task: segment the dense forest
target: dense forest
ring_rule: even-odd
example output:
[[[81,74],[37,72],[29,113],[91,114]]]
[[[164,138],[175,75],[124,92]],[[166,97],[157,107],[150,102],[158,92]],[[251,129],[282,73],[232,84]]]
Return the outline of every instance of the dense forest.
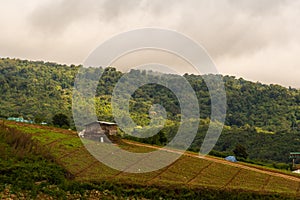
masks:
[[[300,89],[288,88],[273,84],[269,85],[247,81],[241,78],[237,79],[232,76],[222,76],[225,84],[227,99],[227,112],[225,126],[214,150],[226,154],[231,154],[238,145],[243,146],[251,159],[266,161],[289,162],[289,151],[300,151]],[[46,122],[52,125],[54,116],[61,113],[69,117],[71,129],[75,127],[72,121],[72,93],[75,77],[80,67],[73,65],[69,66],[40,61],[31,61],[15,59],[4,58],[0,60],[0,92],[1,96],[0,113],[0,118],[17,117],[33,120],[37,123]],[[176,97],[168,88],[155,84],[148,84],[135,91],[130,100],[130,114],[133,120],[138,124],[138,128],[147,128],[150,119],[149,110],[153,104],[160,104],[165,108],[167,115],[167,120],[163,129],[155,136],[145,139],[132,138],[140,141],[154,144],[163,145],[174,136],[178,128],[180,120],[180,106]],[[97,116],[101,120],[114,121],[111,111],[111,95],[116,83],[124,74],[114,68],[88,68],[89,74],[97,74],[96,70],[104,73],[99,81],[95,99]],[[210,105],[211,101],[207,87],[203,78],[212,79],[215,75],[205,75],[201,76],[190,74],[184,75],[194,90],[198,98],[201,118],[198,133],[190,149],[195,151],[199,150],[209,124],[211,109]],[[129,73],[138,76],[147,73],[144,71],[133,70]],[[178,76],[169,74],[162,76],[171,81]]]

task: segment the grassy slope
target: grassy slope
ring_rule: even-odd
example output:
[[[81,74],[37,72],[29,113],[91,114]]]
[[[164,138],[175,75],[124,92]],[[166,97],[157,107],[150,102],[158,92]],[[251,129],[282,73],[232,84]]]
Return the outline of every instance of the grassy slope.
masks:
[[[81,141],[77,136],[76,132],[69,131],[50,127],[46,127],[9,122],[5,121],[6,125],[17,128],[27,133],[32,134],[34,138],[38,139],[42,144],[51,148],[51,152],[59,163],[69,171],[73,175],[75,180],[82,181],[93,181],[98,182],[105,181],[109,181],[113,183],[136,184],[144,186],[149,186],[154,185],[164,187],[206,188],[213,188],[221,190],[248,191],[260,193],[274,193],[283,194],[295,197],[300,195],[299,188],[300,180],[292,180],[281,177],[229,165],[220,163],[205,159],[201,159],[185,155],[171,165],[158,171],[142,174],[132,174],[120,172],[112,169],[97,161],[84,147]],[[126,144],[121,148],[136,152],[146,152],[152,150],[147,147]]]

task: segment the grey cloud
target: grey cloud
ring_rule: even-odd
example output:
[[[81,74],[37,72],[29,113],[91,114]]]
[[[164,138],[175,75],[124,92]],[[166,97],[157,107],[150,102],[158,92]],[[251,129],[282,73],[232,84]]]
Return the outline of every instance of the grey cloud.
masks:
[[[93,12],[95,7],[91,6],[97,1],[89,0],[62,0],[60,1],[52,1],[42,5],[38,7],[30,14],[28,18],[31,25],[37,30],[47,34],[47,33],[52,34],[64,32],[71,24],[87,16]]]
[[[74,60],[78,61],[78,54],[82,54],[82,60],[98,44],[115,34],[125,31],[142,27],[158,27],[176,30],[189,36],[205,47],[214,60],[221,64],[239,65],[245,63],[251,59],[252,71],[261,67],[261,56],[256,55],[265,53],[274,54],[273,66],[280,68],[279,63],[286,63],[291,66],[300,66],[300,60],[296,59],[289,63],[288,56],[282,56],[286,52],[291,52],[291,58],[297,58],[296,53],[300,44],[300,1],[286,0],[191,0],[187,1],[177,0],[47,0],[36,3],[32,0],[27,0],[33,4],[34,10],[30,9],[26,12],[19,13],[25,18],[19,17],[17,9],[10,14],[1,11],[2,15],[17,16],[18,20],[12,18],[10,23],[6,23],[4,19],[1,27],[5,27],[5,34],[2,33],[0,40],[9,46],[9,40],[15,40],[10,44],[23,43],[22,51],[16,46],[12,45],[6,48],[0,46],[0,50],[4,55],[8,48],[12,55],[14,51],[26,55],[33,55],[37,58],[44,59],[43,55],[53,55],[53,61],[55,61],[56,50],[52,46],[60,49],[58,62],[70,62]],[[43,47],[43,53],[37,50],[41,45],[48,46],[47,50]],[[15,33],[18,28],[26,27],[26,31]],[[296,46],[294,51],[291,46]],[[28,33],[27,28],[32,32]],[[0,5],[5,5],[1,1]]]
[[[212,55],[216,57],[229,56],[233,57],[251,54],[271,45],[281,43],[281,45],[289,42],[291,35],[295,34],[288,26],[287,20],[285,16],[290,5],[285,3],[285,1],[248,1],[244,0],[240,1],[218,1],[199,1],[195,2],[194,6],[189,9],[183,9],[182,18],[178,26],[178,29],[187,32],[199,42],[205,46]]]
[[[227,2],[236,7],[236,9],[240,10],[241,12],[245,12],[249,13],[254,16],[258,16],[275,15],[279,13],[281,8],[288,3],[288,0],[230,0]]]
[[[92,16],[93,17],[98,17],[100,22],[105,23],[109,23],[114,20],[122,18],[122,16],[140,9],[143,1],[137,0],[130,0],[128,1],[120,0],[62,0],[60,1],[53,1],[42,5],[35,9],[30,15],[28,19],[34,29],[42,32],[47,34],[51,34],[60,33],[66,31],[69,26],[80,21]]]
[[[163,15],[168,16],[168,9],[180,1],[167,0],[163,1],[159,0],[106,0],[61,0],[59,1],[54,1],[43,4],[35,9],[28,17],[29,22],[34,29],[47,34],[61,33],[67,30],[69,26],[84,19],[88,19],[90,17],[98,17],[99,22],[103,24],[115,23],[116,28],[123,23],[124,18],[129,15],[134,14],[141,11],[147,13],[157,21],[159,21],[159,16]]]
[[[125,14],[131,13],[134,12],[139,9],[143,2],[144,1],[138,0],[126,0],[128,1],[120,0],[107,0],[102,2],[101,11],[99,14],[101,18],[99,19],[101,20],[105,20],[110,21],[121,17]]]
[[[184,3],[179,0],[167,0],[163,1],[159,0],[104,0],[100,1],[96,0],[63,0],[59,1],[53,1],[36,8],[30,16],[30,21],[34,28],[38,32],[46,33],[49,38],[68,30],[68,26],[86,19],[84,23],[88,24],[90,18],[98,18],[99,22],[102,26],[113,27],[117,31],[126,23],[127,27],[137,27],[136,21],[127,16],[136,14],[137,18],[141,17],[139,12],[147,14],[146,18],[141,19],[138,25],[151,26],[160,26],[178,30],[191,36],[206,47],[212,55],[216,57],[229,56],[233,57],[252,53],[260,50],[270,45],[278,43],[288,43],[294,34],[287,25],[284,11],[288,10],[291,3],[287,0],[214,0],[206,1],[192,0]]]

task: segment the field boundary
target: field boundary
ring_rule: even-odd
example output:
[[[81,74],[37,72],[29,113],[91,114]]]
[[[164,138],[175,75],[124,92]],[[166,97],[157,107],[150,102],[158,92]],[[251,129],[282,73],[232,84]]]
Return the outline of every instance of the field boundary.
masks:
[[[213,163],[214,162],[210,162],[209,164],[204,167],[193,177],[184,184],[189,185],[190,185],[190,183],[194,180],[206,169],[210,167]]]
[[[300,182],[300,177],[295,177],[297,176],[290,175],[283,173],[266,169],[262,169],[255,167],[250,166],[242,164],[243,163],[236,163],[224,160],[225,159],[216,158],[208,156],[201,156],[193,154],[188,152],[184,152],[184,156],[185,155],[193,157],[210,161],[222,164],[229,165],[235,167],[241,168],[252,171],[266,174],[274,176],[279,177],[290,180]],[[181,154],[183,153],[182,151],[173,149],[164,149],[160,147],[153,146],[136,142],[125,140],[126,143],[138,146],[148,147],[148,148],[164,150],[164,151],[176,153]]]

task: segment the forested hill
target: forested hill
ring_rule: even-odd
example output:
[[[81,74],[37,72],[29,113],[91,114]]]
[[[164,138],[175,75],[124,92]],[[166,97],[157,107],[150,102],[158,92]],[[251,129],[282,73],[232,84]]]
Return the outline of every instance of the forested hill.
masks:
[[[292,88],[287,88],[277,85],[269,85],[247,81],[243,79],[237,79],[231,76],[223,76],[227,95],[227,109],[226,126],[217,146],[215,150],[227,152],[231,151],[234,145],[241,143],[248,148],[250,156],[261,159],[271,160],[286,161],[285,157],[288,152],[300,150],[300,144],[298,140],[298,134],[300,130],[300,91]],[[39,61],[34,62],[25,60],[2,58],[0,61],[0,92],[1,96],[0,105],[0,117],[4,118],[11,117],[23,117],[27,119],[31,119],[38,123],[44,121],[52,124],[52,117],[56,114],[61,113],[65,114],[71,118],[71,101],[74,78],[77,73],[80,66],[73,65],[69,66]],[[147,125],[148,110],[153,103],[161,103],[166,109],[170,123],[178,121],[180,114],[180,110],[177,99],[174,96],[168,89],[157,85],[146,85],[139,89],[133,94],[131,103],[132,117],[142,126]],[[110,110],[110,96],[115,84],[123,74],[113,68],[106,68],[99,83],[100,87],[97,92],[97,114],[100,119],[105,120],[113,120]],[[185,74],[184,76],[190,83],[199,98],[199,103],[201,111],[202,124],[206,123],[210,115],[210,100],[208,91],[206,85],[200,76]],[[268,145],[263,151],[269,151],[260,156],[255,155],[255,148],[263,148],[261,147],[251,147],[259,145],[262,140]],[[279,146],[278,148],[272,141],[280,140],[285,143],[285,147]],[[202,137],[199,136],[198,140],[195,140],[193,148],[197,149]],[[93,73],[93,70],[104,70],[91,68],[89,72]],[[144,73],[139,71],[133,71],[130,73]],[[232,143],[226,140],[231,137]],[[161,139],[161,144],[165,141]]]

